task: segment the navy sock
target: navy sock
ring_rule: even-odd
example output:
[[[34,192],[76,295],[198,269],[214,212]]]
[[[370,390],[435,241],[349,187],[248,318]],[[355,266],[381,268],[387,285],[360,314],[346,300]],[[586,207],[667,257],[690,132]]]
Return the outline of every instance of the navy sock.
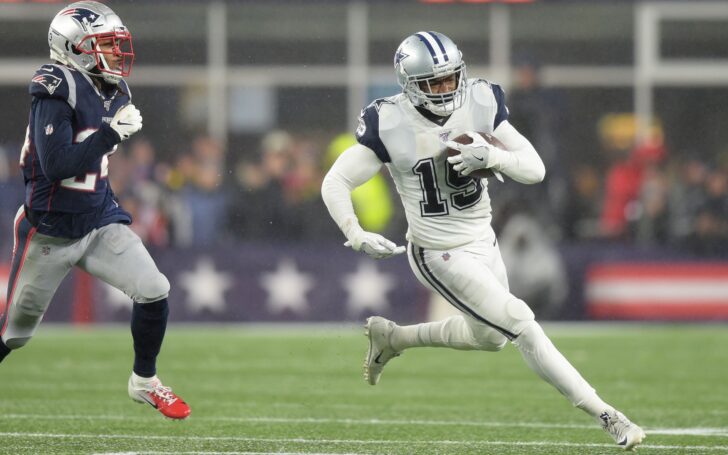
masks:
[[[2,340],[1,338],[0,341],[0,362],[2,362],[5,357],[11,352],[11,349],[6,346]]]
[[[137,375],[144,377],[153,377],[156,373],[156,358],[160,351],[166,328],[168,313],[168,303],[166,298],[155,302],[142,304],[134,302],[131,321],[131,330],[133,338],[135,355],[133,370]]]

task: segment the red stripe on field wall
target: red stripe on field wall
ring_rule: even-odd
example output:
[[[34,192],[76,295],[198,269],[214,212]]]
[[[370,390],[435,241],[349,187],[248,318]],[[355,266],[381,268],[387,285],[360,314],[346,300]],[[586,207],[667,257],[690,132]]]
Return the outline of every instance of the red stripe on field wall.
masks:
[[[75,324],[88,324],[94,322],[93,287],[94,282],[92,275],[82,270],[78,269],[74,271],[74,297],[72,309],[72,322]]]
[[[718,283],[728,283],[728,263],[614,263],[593,265],[586,273],[586,312],[589,317],[597,319],[684,320],[728,320],[728,294],[724,299],[717,295],[718,299],[703,292],[696,292],[695,298],[691,298],[689,288],[684,288],[685,299],[680,299],[679,294],[665,297],[665,292],[651,292],[647,289],[664,290],[655,284],[662,281],[674,289],[682,283],[695,286],[697,281],[714,281]],[[644,282],[646,292],[637,292],[632,296],[619,295],[619,292],[609,292],[610,288],[619,291],[619,286],[629,285],[634,286]],[[596,285],[603,291],[590,296],[589,288],[594,289]],[[710,290],[701,286],[700,290]]]
[[[678,278],[683,280],[692,278],[705,279],[715,278],[728,280],[728,264],[724,263],[642,263],[638,264],[630,263],[611,263],[591,266],[587,273],[587,280],[616,278],[621,279],[659,278],[666,279]]]
[[[658,302],[630,303],[608,302],[595,302],[588,305],[587,312],[590,317],[598,319],[623,319],[646,320],[728,320],[728,305],[712,303],[692,303],[663,305]]]
[[[0,314],[2,314],[5,308],[7,295],[7,288],[9,285],[10,271],[11,271],[9,262],[8,264],[0,264]]]

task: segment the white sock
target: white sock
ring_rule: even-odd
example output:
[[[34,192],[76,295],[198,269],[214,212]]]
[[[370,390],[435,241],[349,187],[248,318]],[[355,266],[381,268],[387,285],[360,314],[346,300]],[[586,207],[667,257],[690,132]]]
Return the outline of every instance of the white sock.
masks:
[[[148,378],[139,376],[134,372],[132,372],[132,382],[136,385],[147,385],[152,383],[153,382],[158,380],[156,375],[152,377]]]
[[[518,348],[529,367],[547,382],[553,386],[576,406],[596,418],[603,412],[613,408],[600,399],[593,388],[555,347],[543,331],[540,325],[534,321],[526,326],[513,343]]]
[[[480,348],[472,334],[472,330],[463,316],[456,315],[441,321],[424,323],[406,326],[396,326],[390,340],[393,348],[398,351],[413,347],[447,347],[460,350],[474,350]]]

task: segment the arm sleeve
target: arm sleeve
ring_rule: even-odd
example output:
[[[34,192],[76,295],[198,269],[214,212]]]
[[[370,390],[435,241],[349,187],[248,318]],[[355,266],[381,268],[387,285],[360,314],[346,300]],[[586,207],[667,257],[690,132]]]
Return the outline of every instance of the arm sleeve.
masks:
[[[81,143],[73,144],[73,132],[71,123],[73,115],[73,109],[63,100],[52,98],[36,98],[34,102],[34,131],[31,132],[39,158],[42,171],[48,180],[54,181],[76,176],[88,171],[95,161],[108,152],[120,141],[118,134],[109,126],[105,124]]]
[[[545,176],[545,167],[543,162],[532,144],[507,121],[507,120],[501,122],[499,126],[494,130],[493,135],[505,145],[506,151],[493,147],[489,161],[489,166],[507,175],[514,180],[526,184],[533,184],[542,181]]]
[[[353,230],[361,229],[352,204],[351,193],[355,188],[365,183],[380,171],[382,163],[373,150],[360,144],[356,144],[344,151],[335,162],[323,180],[321,192],[323,200],[331,216],[341,230],[348,237]]]

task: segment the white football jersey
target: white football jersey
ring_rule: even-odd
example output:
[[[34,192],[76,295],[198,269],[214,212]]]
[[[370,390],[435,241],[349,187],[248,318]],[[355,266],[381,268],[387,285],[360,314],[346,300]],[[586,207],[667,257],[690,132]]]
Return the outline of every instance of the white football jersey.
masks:
[[[445,249],[492,237],[490,200],[487,190],[487,179],[478,179],[459,175],[446,160],[444,141],[458,136],[467,131],[491,132],[508,117],[502,89],[497,85],[481,79],[468,79],[466,102],[441,125],[427,118],[416,109],[404,94],[376,100],[363,110],[356,134],[359,142],[373,150],[389,169],[405,209],[408,225],[407,240],[424,248]]]

